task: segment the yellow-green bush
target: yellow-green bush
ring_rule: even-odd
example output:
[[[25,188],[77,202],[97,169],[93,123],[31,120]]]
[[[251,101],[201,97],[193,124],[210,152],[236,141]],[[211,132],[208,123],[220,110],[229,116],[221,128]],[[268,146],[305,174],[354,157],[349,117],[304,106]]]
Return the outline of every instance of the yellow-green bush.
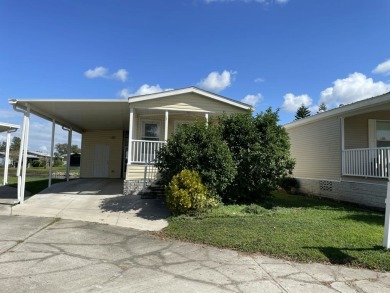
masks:
[[[165,190],[166,199],[167,207],[171,211],[173,215],[183,214],[184,213],[200,211],[206,209],[207,207],[215,205],[216,201],[208,198],[207,194],[207,190],[205,186],[201,183],[201,178],[198,172],[185,169],[178,174],[174,176],[169,184]]]

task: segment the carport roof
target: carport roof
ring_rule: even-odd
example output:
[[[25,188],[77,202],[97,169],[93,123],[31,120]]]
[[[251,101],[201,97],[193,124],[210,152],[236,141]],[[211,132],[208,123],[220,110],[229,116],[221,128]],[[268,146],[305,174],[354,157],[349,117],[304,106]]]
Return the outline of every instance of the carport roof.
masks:
[[[193,93],[234,106],[238,108],[247,110],[252,109],[250,105],[240,102],[194,87],[173,90],[146,95],[134,96],[128,99],[12,99],[8,102],[16,108],[25,110],[29,107],[31,113],[51,121],[54,119],[57,124],[64,126],[81,133],[81,132],[95,130],[106,130],[123,129],[127,130],[129,126],[130,103],[141,101],[153,100],[175,95],[184,95],[189,93]]]
[[[129,121],[129,106],[127,100],[87,99],[12,99],[8,102],[20,109],[26,110],[29,105],[31,113],[50,121],[54,119],[57,124],[70,128],[80,133],[84,131],[99,130],[128,129]]]
[[[17,125],[11,124],[0,122],[0,132],[2,132],[10,130],[15,130],[21,128]]]

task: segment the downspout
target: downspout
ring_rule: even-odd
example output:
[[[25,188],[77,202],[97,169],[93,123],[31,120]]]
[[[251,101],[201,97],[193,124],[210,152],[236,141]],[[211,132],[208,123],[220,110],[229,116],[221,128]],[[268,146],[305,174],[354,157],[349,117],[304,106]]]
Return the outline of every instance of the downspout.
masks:
[[[53,119],[52,122],[51,143],[50,160],[49,170],[49,174],[48,187],[50,187],[52,183],[52,175],[54,160],[53,158],[54,154],[54,145],[55,127],[55,119]]]
[[[70,153],[71,149],[72,133],[72,129],[71,127],[69,128],[63,126],[62,129],[66,131],[68,131],[68,140],[67,157],[66,174],[66,181],[69,181],[70,167]]]

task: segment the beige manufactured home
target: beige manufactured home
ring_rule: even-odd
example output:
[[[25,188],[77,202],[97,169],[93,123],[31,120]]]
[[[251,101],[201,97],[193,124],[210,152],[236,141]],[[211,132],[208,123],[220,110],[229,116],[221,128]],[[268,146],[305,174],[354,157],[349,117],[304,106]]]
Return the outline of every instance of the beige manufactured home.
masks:
[[[129,192],[132,181],[144,176],[145,165],[153,164],[157,152],[166,142],[170,134],[174,132],[178,125],[200,119],[206,122],[213,117],[224,113],[242,113],[250,111],[251,106],[195,87],[168,91],[146,95],[130,97],[126,100],[66,99],[35,100],[13,99],[9,101],[13,106],[15,110],[24,113],[24,119],[22,141],[24,148],[28,139],[28,124],[30,112],[31,113],[53,122],[52,139],[54,135],[55,124],[61,125],[69,134],[68,144],[71,145],[71,135],[74,130],[82,135],[80,174],[80,178],[123,178],[125,183],[125,193]]]
[[[300,182],[300,192],[316,195],[378,208],[384,208],[388,183],[390,175],[390,92],[382,95],[337,108],[284,125],[290,137],[292,155],[296,160],[294,175]]]

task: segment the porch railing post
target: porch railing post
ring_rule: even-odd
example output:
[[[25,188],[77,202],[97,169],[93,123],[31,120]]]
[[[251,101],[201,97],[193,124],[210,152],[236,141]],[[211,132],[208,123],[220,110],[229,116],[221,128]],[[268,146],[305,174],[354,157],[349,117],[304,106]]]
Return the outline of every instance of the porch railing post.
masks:
[[[127,164],[130,165],[131,165],[132,161],[132,147],[133,129],[133,124],[134,112],[134,108],[130,108],[129,123],[129,130],[128,147],[128,153]]]

